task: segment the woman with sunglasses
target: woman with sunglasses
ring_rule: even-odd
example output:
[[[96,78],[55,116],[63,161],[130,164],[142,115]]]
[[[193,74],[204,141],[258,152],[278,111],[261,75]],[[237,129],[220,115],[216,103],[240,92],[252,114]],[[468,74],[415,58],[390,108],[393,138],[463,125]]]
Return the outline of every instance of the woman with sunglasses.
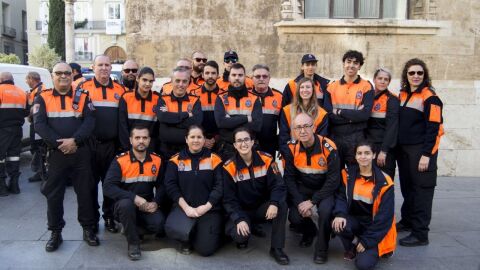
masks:
[[[150,131],[152,141],[148,149],[154,150],[156,146],[154,139],[158,137],[157,133],[158,129],[157,126],[158,126],[155,108],[159,98],[158,92],[152,91],[153,82],[155,81],[154,71],[149,67],[143,67],[138,73],[136,81],[137,88],[132,92],[125,92],[121,97],[119,101],[119,117],[118,121],[119,125],[119,136],[120,146],[123,151],[127,151],[130,147],[129,135],[132,127],[139,125],[147,127]]]
[[[253,150],[254,140],[250,131],[246,128],[240,127],[234,131],[233,135],[236,154],[227,161],[223,167],[224,191],[224,207],[229,218],[226,225],[225,233],[233,239],[239,249],[247,248],[249,239],[252,234],[263,237],[265,232],[256,229],[259,223],[272,221],[271,244],[270,255],[281,265],[289,264],[289,258],[283,251],[285,244],[285,224],[287,215],[286,196],[286,187],[276,164],[271,155],[262,152]]]
[[[220,246],[223,229],[223,217],[221,204],[223,179],[222,178],[222,162],[219,156],[211,152],[205,145],[205,137],[203,129],[199,126],[191,125],[188,130],[186,137],[186,148],[172,157],[168,163],[164,181],[167,193],[175,204],[166,221],[165,227],[166,235],[181,242],[180,253],[187,255],[191,253],[192,249],[202,256],[211,256]]]
[[[328,116],[326,111],[322,107],[318,105],[313,83],[311,79],[307,78],[301,78],[297,83],[297,90],[292,103],[284,107],[283,108],[280,114],[279,129],[279,148],[280,152],[283,156],[290,151],[287,144],[291,140],[297,139],[293,135],[291,127],[293,120],[299,113],[305,113],[314,119],[314,127],[315,133],[324,136],[328,135]]]
[[[374,143],[376,159],[375,163],[393,179],[395,174],[396,163],[395,165],[394,147],[396,146],[398,134],[398,121],[399,101],[397,97],[387,89],[391,80],[391,73],[386,69],[380,68],[375,71],[373,79],[374,83],[375,95],[371,115],[368,121],[366,132],[366,138],[370,141]]]
[[[351,166],[348,171],[342,169],[342,183],[335,197],[335,206],[333,211],[334,219],[332,223],[332,228],[335,234],[339,235],[345,250],[344,259],[353,260],[356,256],[355,265],[358,269],[373,269],[381,256],[385,257],[393,255],[396,245],[396,234],[394,212],[394,184],[392,178],[377,167],[374,161],[375,157],[374,146],[371,142],[360,142],[355,148],[355,157],[357,164]]]
[[[409,235],[398,241],[403,246],[420,246],[429,244],[428,235],[432,209],[432,204],[437,175],[437,164],[438,150],[440,139],[443,134],[443,121],[442,112],[443,104],[434,91],[426,64],[420,59],[415,58],[406,62],[402,74],[402,88],[400,92],[399,126],[398,143],[399,152],[398,161],[401,192],[404,198],[401,210],[401,219],[397,226],[397,231],[412,231]]]

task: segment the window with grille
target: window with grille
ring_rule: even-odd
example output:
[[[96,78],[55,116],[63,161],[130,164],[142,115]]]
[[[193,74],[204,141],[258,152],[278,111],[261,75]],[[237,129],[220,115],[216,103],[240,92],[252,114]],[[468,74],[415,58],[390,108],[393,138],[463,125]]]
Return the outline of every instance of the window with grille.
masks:
[[[391,18],[404,19],[406,15],[406,9],[407,5],[405,0],[305,0],[305,18],[321,18],[344,19],[376,19]]]

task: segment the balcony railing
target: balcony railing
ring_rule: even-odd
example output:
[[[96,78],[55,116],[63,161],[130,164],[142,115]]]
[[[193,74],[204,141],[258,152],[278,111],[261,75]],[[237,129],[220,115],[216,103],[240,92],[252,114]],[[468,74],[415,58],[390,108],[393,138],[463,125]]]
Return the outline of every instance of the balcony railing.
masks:
[[[78,61],[92,61],[93,59],[93,53],[91,52],[86,52],[78,51],[76,52],[75,53],[75,60]]]
[[[2,29],[2,35],[13,38],[16,38],[16,30],[13,28],[7,26],[3,26]]]
[[[77,30],[106,30],[106,21],[104,20],[100,20],[96,21],[75,21],[74,25],[74,29]],[[36,30],[40,31],[41,30],[48,30],[46,29],[42,29],[42,26],[44,22],[37,20],[36,23]],[[122,33],[125,33],[125,24],[123,20],[122,21]],[[44,27],[48,27],[46,23]]]

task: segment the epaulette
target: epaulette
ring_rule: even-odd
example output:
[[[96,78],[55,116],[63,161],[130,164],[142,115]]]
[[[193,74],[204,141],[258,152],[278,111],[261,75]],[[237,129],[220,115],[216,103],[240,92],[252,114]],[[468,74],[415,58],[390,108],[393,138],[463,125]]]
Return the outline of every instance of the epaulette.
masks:
[[[332,145],[330,145],[330,144],[324,137],[323,143],[324,147],[328,149],[329,151],[333,151],[334,149]]]
[[[228,159],[224,164],[225,166],[230,164],[231,163],[235,161],[231,158],[232,159]]]
[[[261,151],[258,151],[259,154],[272,158],[273,158],[271,154]]]
[[[288,141],[287,144],[293,145],[297,144],[298,141],[294,140],[296,139],[292,139]]]
[[[274,92],[277,92],[281,94],[282,94],[282,92],[276,89],[272,88],[270,89]]]
[[[150,154],[155,155],[153,156],[162,157],[160,155],[154,152],[150,152]]]
[[[175,153],[177,154],[172,155],[170,159],[171,160],[175,158],[179,157],[180,153]]]
[[[123,157],[121,156],[125,156],[129,154],[129,151],[124,151],[126,152],[121,153],[115,156],[118,158]]]
[[[45,89],[41,92],[45,92],[52,91],[54,90],[51,88],[47,89]]]

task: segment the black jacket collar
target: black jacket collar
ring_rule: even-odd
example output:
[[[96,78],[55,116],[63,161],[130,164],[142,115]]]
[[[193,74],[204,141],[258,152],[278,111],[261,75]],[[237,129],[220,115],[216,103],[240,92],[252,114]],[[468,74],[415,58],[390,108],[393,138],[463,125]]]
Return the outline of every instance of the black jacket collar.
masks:
[[[0,84],[3,84],[14,85],[14,81],[12,80],[6,80],[1,83]]]
[[[53,91],[53,96],[66,96],[73,97],[73,92],[71,87],[68,92],[64,95],[60,94],[60,92],[54,88]]]
[[[262,166],[266,164],[265,163],[260,156],[258,152],[252,149],[252,162],[251,166],[254,167]],[[241,170],[248,167],[245,162],[241,157],[239,153],[237,152],[233,158],[236,165],[237,170]]]
[[[172,100],[177,101],[189,101],[189,98],[187,93],[184,93],[186,94],[182,97],[176,97],[173,92],[173,90],[170,94]]]
[[[184,149],[179,152],[179,154],[178,159],[181,160],[191,159],[192,155],[187,149],[187,147],[184,148]],[[201,152],[200,154],[201,159],[207,158],[211,156],[211,151],[208,149],[204,147]]]
[[[257,95],[263,97],[270,96],[274,96],[272,89],[269,86],[268,89],[265,93],[261,93],[257,92],[255,88],[253,88],[252,92],[253,92]]]
[[[214,90],[210,91],[205,88],[205,84],[203,84],[201,88],[202,93],[207,93],[212,92],[216,94],[218,94],[219,90],[219,87],[216,83],[215,86]]]
[[[93,77],[93,80],[96,88],[99,88],[104,87],[112,89],[113,87],[113,82],[111,78],[109,78],[109,81],[107,85],[105,86],[104,86],[100,83],[97,81],[95,77]]]
[[[133,149],[130,149],[129,152],[130,160],[132,163],[135,162],[140,162],[139,159],[138,161],[134,154]],[[147,150],[145,160],[141,163],[145,163],[151,161],[152,161],[151,154],[149,150]]]
[[[322,153],[322,145],[318,136],[319,135],[314,135],[314,143],[312,147],[313,147],[313,151],[311,152],[312,156],[313,154],[317,154]],[[297,142],[300,144],[299,147],[299,152],[306,152],[306,149],[301,142]]]
[[[138,91],[139,91],[138,88],[135,92],[135,96],[137,100],[141,100],[142,99],[150,101],[152,100],[152,91],[149,91],[149,92],[146,98],[144,98],[140,95]]]
[[[356,75],[358,76],[357,79],[356,79],[352,82],[355,84],[361,83],[360,82],[362,79],[360,75]],[[342,78],[340,80],[340,84],[342,84],[342,85],[347,83],[344,78],[346,76],[342,76]]]

